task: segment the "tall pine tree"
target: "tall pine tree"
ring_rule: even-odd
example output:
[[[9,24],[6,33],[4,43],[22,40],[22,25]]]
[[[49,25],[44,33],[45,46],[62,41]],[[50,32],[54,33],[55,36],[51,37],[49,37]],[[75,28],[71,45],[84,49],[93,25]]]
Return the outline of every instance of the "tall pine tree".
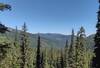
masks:
[[[53,68],[54,66],[54,49],[52,47],[50,50],[49,61],[48,62],[50,66],[48,67]]]
[[[21,34],[21,47],[20,45],[21,49],[21,60],[22,60],[21,64],[21,68],[28,68],[28,64],[29,58],[30,55],[28,54],[29,48],[29,38],[27,34],[27,29],[26,24],[25,22],[22,28],[22,30],[20,34]]]
[[[95,51],[94,49],[95,57],[93,59],[93,68],[100,68],[100,0],[99,1],[99,6],[98,17],[98,21],[96,26],[97,30],[97,31],[94,38],[95,46]]]
[[[19,58],[20,54],[20,48],[19,43],[18,39],[19,41],[18,36],[19,38],[18,33],[17,26],[16,28],[14,38],[14,40],[12,48],[12,66],[13,68],[17,68],[20,67],[19,61],[21,60]]]
[[[68,63],[68,57],[69,53],[68,55],[69,47],[68,40],[66,40],[66,42],[64,50],[64,64],[65,68],[68,68],[69,64]]]
[[[65,68],[64,56],[63,51],[61,48],[60,60],[60,68]]]
[[[42,63],[41,58],[41,54],[40,49],[41,45],[39,44],[41,44],[40,40],[40,36],[38,35],[37,45],[37,49],[36,58],[36,68],[42,68],[41,65],[41,61]]]
[[[45,54],[44,53],[46,52],[42,52],[41,55],[41,68],[45,68]]]
[[[75,51],[74,38],[74,30],[72,30],[71,41],[71,42],[68,54],[69,54],[68,56],[69,60],[68,58],[69,68],[76,68],[75,65]]]
[[[83,27],[81,27],[79,32],[77,33],[76,46],[76,68],[84,68],[85,66],[85,56],[84,58],[85,52],[85,39],[86,35],[85,37],[85,31]]]

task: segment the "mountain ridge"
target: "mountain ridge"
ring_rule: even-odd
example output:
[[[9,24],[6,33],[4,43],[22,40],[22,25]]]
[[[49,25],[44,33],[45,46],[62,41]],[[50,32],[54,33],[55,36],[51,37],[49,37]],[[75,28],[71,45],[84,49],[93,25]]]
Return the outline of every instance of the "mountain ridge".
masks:
[[[70,44],[71,36],[72,35],[65,35],[57,33],[38,33],[33,34],[31,33],[27,33],[31,42],[30,41],[30,46],[35,47],[36,47],[37,43],[37,38],[38,34],[41,36],[41,46],[44,47],[50,47],[59,48],[63,48],[65,46],[66,40],[68,40]],[[87,38],[88,42],[89,41],[88,45],[89,43],[89,48],[92,48],[94,44],[93,40],[94,41],[93,39],[94,35],[93,33],[91,36],[90,34]],[[10,38],[13,38],[11,40],[13,41],[14,40],[14,36],[16,31],[15,29],[9,28],[13,31],[9,32],[7,32],[7,36]],[[19,35],[21,30],[18,30],[18,35]]]

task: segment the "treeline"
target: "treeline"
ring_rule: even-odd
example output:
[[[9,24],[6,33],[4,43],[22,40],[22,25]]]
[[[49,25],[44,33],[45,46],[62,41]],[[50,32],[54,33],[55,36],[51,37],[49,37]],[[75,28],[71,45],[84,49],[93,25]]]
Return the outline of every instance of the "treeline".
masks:
[[[24,24],[21,31],[20,30],[20,35],[18,34],[19,32],[16,27],[15,37],[14,35],[14,40],[12,41],[7,37],[3,35],[0,38],[0,68],[91,68],[92,66],[92,58],[94,55],[91,49],[87,48],[88,44],[87,43],[85,32],[85,30],[82,26],[80,29],[77,34],[77,35],[74,34],[74,30],[72,30],[71,41],[70,43],[69,40],[66,40],[65,47],[60,49],[52,48],[54,47],[49,48],[41,47],[44,45],[41,45],[41,37],[38,33],[37,40],[37,48],[33,48],[30,46],[30,42],[32,42],[32,40],[30,40],[28,35],[27,30],[26,24]],[[7,4],[0,3],[0,10],[3,11],[8,9],[11,10],[11,6]]]
[[[77,35],[74,34],[74,30],[72,30],[71,41],[72,42],[68,42],[71,40],[64,40],[66,41],[65,46],[64,48],[59,49],[51,47],[52,48],[42,47],[44,45],[41,45],[42,39],[41,41],[41,37],[38,33],[37,40],[37,47],[35,48],[36,47],[32,48],[30,45],[30,42],[32,42],[32,40],[30,40],[29,36],[28,36],[26,24],[24,22],[24,24],[21,31],[20,30],[20,35],[19,32],[16,27],[16,29],[14,39],[13,41],[10,40],[6,37],[2,35],[0,38],[0,68],[91,68],[92,64],[92,63],[91,59],[92,61],[93,54],[92,50],[87,47],[88,46],[85,33],[85,30],[82,26],[80,29],[77,34]]]

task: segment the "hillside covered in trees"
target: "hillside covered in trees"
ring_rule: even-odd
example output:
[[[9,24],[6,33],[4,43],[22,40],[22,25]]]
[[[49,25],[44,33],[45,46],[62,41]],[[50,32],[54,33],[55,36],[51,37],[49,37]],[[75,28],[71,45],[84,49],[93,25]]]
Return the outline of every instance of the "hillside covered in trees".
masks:
[[[0,42],[3,46],[8,45],[8,47],[1,48],[1,54],[0,54],[2,59],[0,64],[1,68],[7,68],[5,67],[12,68],[37,68],[59,68],[75,68],[73,67],[78,66],[82,68],[90,68],[92,62],[91,62],[93,55],[93,43],[94,43],[92,39],[93,39],[93,35],[86,37],[85,32],[85,30],[82,26],[80,29],[77,34],[77,35],[74,34],[74,30],[72,30],[72,35],[68,35],[54,34],[49,34],[51,33],[45,34],[40,33],[38,34],[34,34],[28,33],[26,29],[27,29],[25,22],[21,30],[13,29],[10,28],[11,32],[6,32],[5,34],[1,34],[0,37],[0,38],[2,41]]]
[[[73,28],[70,35],[57,34],[47,33],[48,34],[40,33],[36,34],[28,33],[28,30],[27,25],[25,22],[23,25],[21,29],[22,30],[18,30],[17,26],[16,29],[9,28],[2,24],[0,24],[0,68],[100,68],[100,61],[99,57],[100,45],[100,12],[100,8],[99,6],[98,18],[98,22],[96,26],[97,30],[97,33],[89,36],[86,36],[86,33],[84,28],[82,25],[80,28],[77,32],[76,34]],[[12,10],[12,7],[8,4],[6,4],[0,3],[0,11],[11,10]],[[99,4],[100,2],[100,0],[99,0]],[[95,44],[95,48],[94,46]]]
[[[70,44],[71,40],[70,42],[71,38],[71,35],[67,35],[52,33],[39,33],[39,34],[41,37],[41,39],[42,43],[40,43],[44,46],[42,47],[50,47],[59,48],[63,48],[65,46],[66,40],[68,40]],[[38,34],[36,34],[28,33],[27,31],[28,37],[29,35],[30,40],[32,40],[32,42],[30,42],[30,43],[32,47],[36,47],[37,45],[36,46],[37,42],[36,44],[37,39],[36,41],[37,37]],[[6,36],[11,40],[13,41],[16,31],[16,29],[8,28],[13,31],[9,32],[5,32],[7,33],[3,36]],[[90,35],[86,37],[86,38],[88,42],[86,43],[90,44],[86,47],[93,47],[94,46],[94,42],[93,37],[94,39],[94,34],[92,35]],[[19,36],[21,31],[19,30],[18,30],[18,34]],[[2,34],[1,35],[2,37]],[[76,39],[76,36],[75,37]]]

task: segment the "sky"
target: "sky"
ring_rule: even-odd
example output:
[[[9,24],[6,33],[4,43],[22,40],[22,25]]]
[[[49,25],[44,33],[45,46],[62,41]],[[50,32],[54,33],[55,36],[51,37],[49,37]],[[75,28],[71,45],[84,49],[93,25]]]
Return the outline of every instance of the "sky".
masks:
[[[88,35],[93,34],[97,31],[96,30],[95,26],[97,22],[97,13],[96,13],[98,10],[98,1],[96,0],[0,0],[1,3],[6,3],[11,5],[13,10],[9,11],[0,12],[0,19],[1,23],[2,23],[9,27],[14,28],[17,26],[20,30],[24,22],[28,25],[27,26],[28,32],[35,33],[54,33],[67,34],[65,35],[71,34],[71,30],[74,29],[76,33],[77,33],[77,32],[82,25],[85,28],[87,36]]]

